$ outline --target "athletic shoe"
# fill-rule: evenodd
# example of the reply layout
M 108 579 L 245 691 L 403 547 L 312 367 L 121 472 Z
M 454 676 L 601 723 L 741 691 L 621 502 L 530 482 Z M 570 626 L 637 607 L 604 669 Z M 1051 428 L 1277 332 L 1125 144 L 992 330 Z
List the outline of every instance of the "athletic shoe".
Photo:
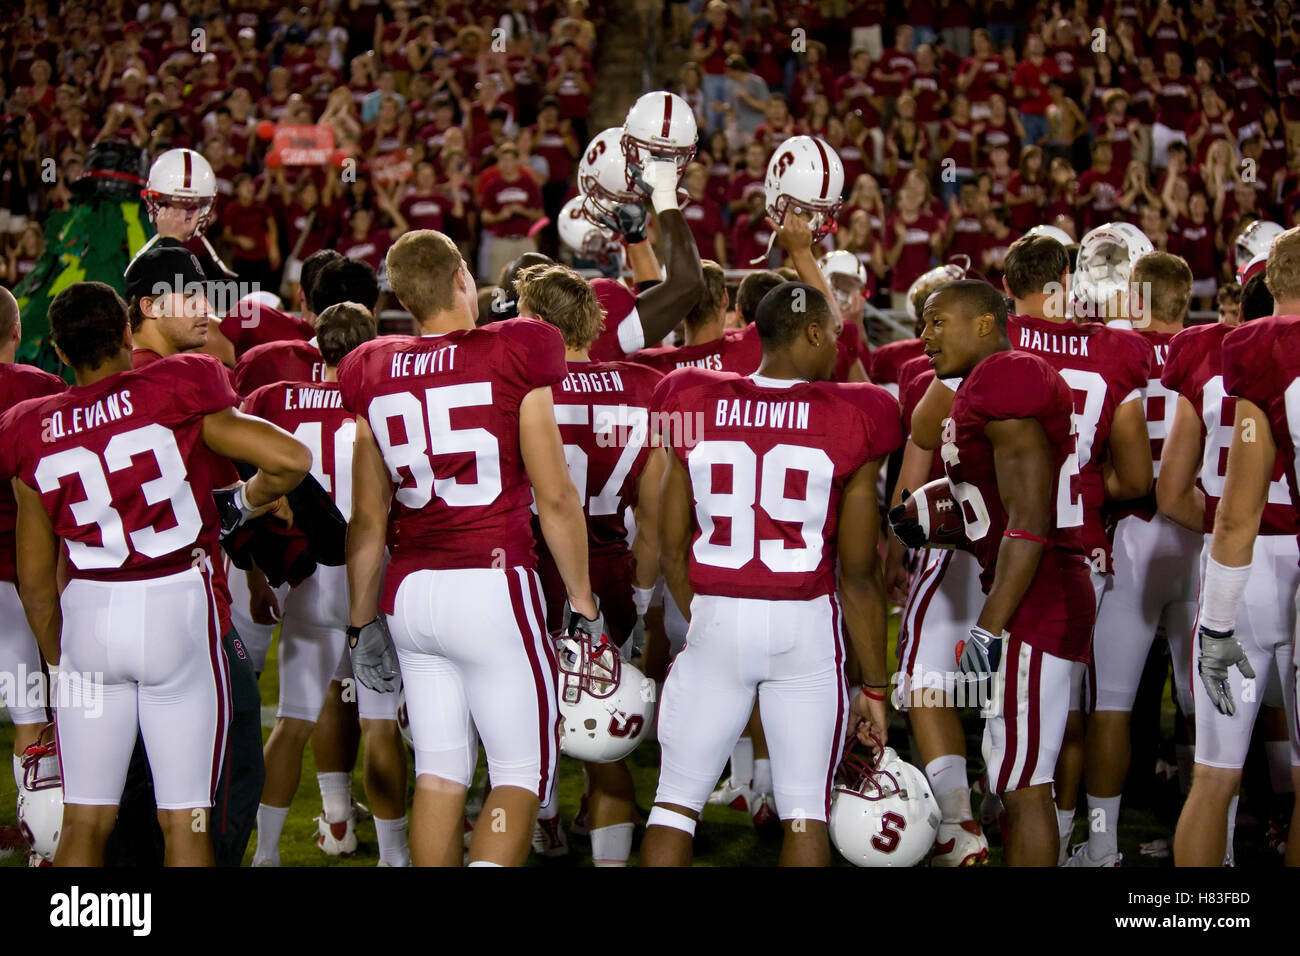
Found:
M 327 822 L 323 813 L 315 819 L 318 824 L 317 847 L 329 856 L 348 857 L 358 849 L 358 841 L 355 829 L 357 814 L 354 806 L 346 820 L 335 823 Z
M 760 831 L 771 830 L 779 831 L 781 823 L 776 807 L 773 794 L 753 794 L 750 814 L 755 829 Z
M 1075 846 L 1071 851 L 1069 857 L 1064 866 L 1069 867 L 1120 867 L 1122 862 L 1122 854 L 1117 852 L 1108 854 L 1101 860 L 1095 860 L 1088 852 L 1089 845 L 1087 841 Z
M 989 855 L 988 842 L 978 824 L 973 820 L 958 822 L 944 822 L 940 825 L 930 861 L 931 867 L 957 867 L 974 866 L 987 864 Z
M 755 795 L 748 784 L 737 785 L 728 777 L 710 796 L 707 802 L 712 805 L 722 806 L 742 812 L 749 812 L 755 800 Z

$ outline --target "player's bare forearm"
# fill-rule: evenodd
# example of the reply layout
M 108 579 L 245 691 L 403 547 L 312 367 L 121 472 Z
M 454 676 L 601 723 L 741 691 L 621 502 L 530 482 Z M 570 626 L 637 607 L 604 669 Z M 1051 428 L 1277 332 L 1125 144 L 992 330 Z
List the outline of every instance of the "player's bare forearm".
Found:
M 1106 498 L 1110 500 L 1125 500 L 1142 497 L 1151 489 L 1153 470 L 1148 432 L 1143 404 L 1138 398 L 1120 405 L 1114 416 L 1109 441 L 1110 461 L 1103 471 Z
M 990 421 L 985 430 L 993 445 L 995 470 L 1000 498 L 1007 516 L 1007 530 L 1019 530 L 1045 540 L 1051 532 L 1051 494 L 1053 471 L 1049 444 L 1042 426 L 1033 419 Z M 1005 629 L 1036 574 L 1044 548 L 1041 543 L 1027 538 L 1004 537 L 999 545 L 995 574 L 977 624 L 997 635 Z
M 825 297 L 831 309 L 836 315 L 840 316 L 838 301 L 820 268 L 810 246 L 788 251 L 791 267 L 795 269 L 801 281 L 819 290 Z
M 564 583 L 571 608 L 589 618 L 595 618 L 597 611 L 590 584 L 587 528 L 579 494 L 570 476 L 564 456 L 561 437 L 555 420 L 552 394 L 549 386 L 531 390 L 520 404 L 520 449 L 525 468 L 533 487 L 540 529 Z
M 350 624 L 360 627 L 375 619 L 378 614 L 378 602 L 384 562 L 389 508 L 392 494 L 391 481 L 379 449 L 366 419 L 358 415 L 352 465 L 352 509 L 348 525 L 345 549 L 348 587 Z
M 1248 400 L 1237 398 L 1233 437 L 1229 450 L 1223 492 L 1216 513 L 1210 555 L 1216 562 L 1229 567 L 1241 567 L 1251 563 L 1254 545 L 1265 506 L 1277 451 L 1267 416 L 1258 406 Z
M 12 482 L 17 505 L 15 540 L 18 591 L 30 628 L 35 636 L 42 655 L 48 663 L 57 664 L 60 659 L 60 640 L 62 621 L 57 575 L 60 547 L 49 518 L 36 492 L 19 479 Z
M 910 441 L 923 450 L 932 451 L 938 448 L 941 442 L 943 421 L 949 416 L 955 392 L 936 377 L 930 384 L 915 408 L 910 423 Z
M 658 342 L 665 338 L 697 303 L 704 290 L 704 282 L 701 260 L 687 222 L 679 209 L 668 209 L 656 214 L 662 234 L 666 277 L 664 281 L 637 297 L 637 308 L 647 345 Z
M 653 448 L 638 481 L 638 500 L 635 508 L 636 532 L 632 545 L 635 569 L 634 583 L 637 588 L 648 589 L 655 587 L 659 573 L 659 518 L 660 514 L 659 497 L 665 463 L 666 450 L 662 448 Z
M 1200 430 L 1201 421 L 1194 407 L 1186 397 L 1179 396 L 1173 422 L 1162 447 L 1160 467 L 1155 490 L 1158 509 L 1171 520 L 1197 533 L 1203 533 L 1206 504 L 1204 494 L 1197 486 L 1196 480 L 1204 451 Z
M 640 242 L 627 244 L 628 264 L 631 270 L 634 283 L 655 282 L 662 280 L 660 264 L 649 239 Z M 651 344 L 647 339 L 647 345 Z
M 244 497 L 250 508 L 269 504 L 299 485 L 312 466 L 312 455 L 310 450 L 285 430 L 261 419 L 237 411 L 231 408 L 205 416 L 203 422 L 203 441 L 207 447 L 221 456 L 253 465 L 260 470 L 245 484 Z
M 888 683 L 888 667 L 886 661 L 886 599 L 878 561 L 879 510 L 875 491 L 880 462 L 873 461 L 860 468 L 849 480 L 841 497 L 837 546 L 839 573 L 838 583 L 846 631 L 860 667 L 864 683 L 880 687 Z
M 897 479 L 890 502 L 891 507 L 901 503 L 903 490 L 914 491 L 929 481 L 934 453 L 919 446 L 910 438 L 904 444 L 903 456 Z
M 693 530 L 692 513 L 693 496 L 689 476 L 684 466 L 674 453 L 669 452 L 660 497 L 660 514 L 659 531 L 660 545 L 659 564 L 672 599 L 685 618 L 689 621 L 693 591 L 689 578 L 689 552 Z

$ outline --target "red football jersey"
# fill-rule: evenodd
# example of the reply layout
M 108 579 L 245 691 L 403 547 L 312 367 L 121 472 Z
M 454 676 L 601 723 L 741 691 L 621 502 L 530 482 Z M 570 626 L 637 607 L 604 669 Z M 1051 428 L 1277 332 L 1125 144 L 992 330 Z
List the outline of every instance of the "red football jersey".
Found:
M 1253 402 L 1267 414 L 1277 449 L 1277 457 L 1285 472 L 1290 489 L 1293 513 L 1300 499 L 1296 467 L 1296 437 L 1300 430 L 1300 334 L 1300 316 L 1288 315 L 1257 319 L 1230 331 L 1223 341 L 1222 352 L 1224 386 L 1227 394 Z
M 705 343 L 681 347 L 661 346 L 639 350 L 628 357 L 629 361 L 648 366 L 663 375 L 678 368 L 696 367 L 747 375 L 757 371 L 762 359 L 762 349 L 756 326 L 751 325 L 742 330 L 726 329 L 721 338 Z
M 910 437 L 912 415 L 936 376 L 929 357 L 922 355 L 906 362 L 900 367 L 898 377 L 899 399 L 901 407 L 905 433 Z M 944 467 L 937 449 L 932 456 L 930 481 L 944 476 Z
M 1104 528 L 1101 511 L 1104 500 L 1102 468 L 1115 411 L 1131 397 L 1140 399 L 1148 380 L 1151 348 L 1139 334 L 1098 324 L 1058 323 L 1026 316 L 1011 315 L 1007 330 L 1013 348 L 1038 354 L 1060 373 L 1074 394 L 1079 470 L 1077 488 L 1081 494 L 1085 516 L 1084 543 L 1090 555 L 1105 554 L 1106 568 L 1111 569 L 1111 544 Z
M 314 326 L 303 319 L 253 300 L 243 299 L 221 321 L 221 332 L 233 345 L 237 358 L 250 349 L 262 343 L 285 340 L 307 341 L 315 336 Z
M 1068 484 L 1077 473 L 1074 404 L 1069 386 L 1048 362 L 1034 354 L 1010 350 L 996 353 L 979 362 L 955 392 L 950 417 L 944 424 L 945 441 L 940 451 L 954 495 L 961 504 L 967 537 L 982 568 L 981 582 L 986 594 L 995 576 L 997 556 L 1007 527 L 1007 516 L 998 487 L 992 444 L 984 430 L 991 421 L 1029 418 L 1040 422 L 1050 443 L 1054 476 L 1052 491 L 1052 528 L 1035 575 L 1006 630 L 1046 653 L 1076 661 L 1087 661 L 1096 605 L 1084 548 L 1082 508 L 1068 495 Z
M 0 451 L 0 470 L 14 474 L 39 493 L 56 533 L 67 545 L 70 576 L 106 580 L 132 580 L 158 578 L 189 569 L 202 551 L 217 559 L 219 522 L 211 491 L 217 486 L 209 455 L 202 453 L 202 417 L 234 406 L 238 400 L 219 361 L 206 355 L 178 355 L 140 369 L 117 373 L 91 385 L 73 387 L 59 394 L 30 400 L 9 411 L 0 426 L 10 439 Z
M 1169 436 L 1177 406 L 1177 394 L 1162 384 L 1161 377 L 1168 357 L 1170 344 L 1176 333 L 1136 330 L 1148 345 L 1150 362 L 1147 381 L 1142 391 L 1153 462 L 1153 476 L 1158 478 L 1163 442 Z M 1152 489 L 1142 498 L 1107 506 L 1108 521 L 1127 516 L 1137 516 L 1149 522 L 1157 512 L 1154 483 Z
M 590 282 L 604 314 L 604 331 L 591 345 L 589 352 L 592 361 L 618 361 L 646 346 L 644 332 L 636 306 L 637 296 L 621 281 L 604 278 L 596 278 Z
M 67 384 L 62 378 L 28 365 L 15 363 L 0 365 L 0 408 L 8 409 L 25 400 L 66 391 Z M 0 475 L 0 581 L 16 582 L 15 528 L 16 524 L 16 503 L 9 479 L 11 474 Z M 5 441 L 11 441 L 8 435 Z
M 234 369 L 234 379 L 237 392 L 246 397 L 264 386 L 280 382 L 322 382 L 324 375 L 325 363 L 313 338 L 310 342 L 295 340 L 282 340 L 264 343 L 246 351 L 238 360 Z
M 389 544 L 391 556 L 381 596 L 381 609 L 392 614 L 395 593 L 406 574 L 422 569 L 536 566 L 530 522 L 532 494 L 519 447 L 519 406 L 530 390 L 554 385 L 567 375 L 564 346 L 558 330 L 542 321 L 520 318 L 435 336 L 385 336 L 363 344 L 345 358 L 338 369 L 344 407 L 368 420 L 396 488 L 390 511 Z
M 654 399 L 665 441 L 690 473 L 694 502 L 690 581 L 696 593 L 771 600 L 806 600 L 834 592 L 839 498 L 848 479 L 867 462 L 887 456 L 902 444 L 903 432 L 897 401 L 881 388 L 865 383 L 848 384 L 791 382 L 690 368 L 674 371 L 659 384 Z
M 883 387 L 892 394 L 898 396 L 899 370 L 904 363 L 924 354 L 924 343 L 918 338 L 888 343 L 873 350 L 870 354 L 870 365 L 866 369 L 872 382 Z

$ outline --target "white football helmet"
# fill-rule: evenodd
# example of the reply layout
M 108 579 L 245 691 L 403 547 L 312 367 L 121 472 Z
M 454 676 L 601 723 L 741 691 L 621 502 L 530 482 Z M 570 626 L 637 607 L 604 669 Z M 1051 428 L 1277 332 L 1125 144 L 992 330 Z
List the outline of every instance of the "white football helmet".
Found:
M 817 137 L 799 134 L 786 140 L 774 152 L 769 162 L 764 183 L 767 212 L 778 225 L 783 225 L 786 213 L 793 207 L 813 215 L 811 225 L 814 243 L 835 230 L 844 182 L 844 169 L 839 156 L 829 144 Z
M 42 729 L 38 742 L 27 747 L 21 759 L 23 779 L 18 795 L 17 811 L 19 824 L 24 836 L 37 854 L 52 863 L 59 842 L 63 813 L 62 784 L 54 723 Z
M 1245 227 L 1239 235 L 1234 246 L 1235 264 L 1239 267 L 1262 255 L 1266 257 L 1270 251 L 1273 240 L 1285 230 L 1282 226 L 1272 221 L 1256 220 Z
M 155 160 L 150 170 L 146 185 L 141 194 L 151 218 L 156 219 L 159 208 L 164 205 L 200 209 L 201 215 L 194 235 L 200 236 L 210 222 L 217 190 L 215 176 L 209 162 L 199 153 L 186 147 L 166 150 Z
M 1119 295 L 1122 309 L 1129 290 L 1131 269 L 1138 259 L 1154 250 L 1153 244 L 1137 227 L 1125 222 L 1110 222 L 1090 230 L 1080 242 L 1072 288 L 1076 316 L 1083 318 L 1125 319 L 1123 314 L 1112 314 L 1112 301 Z
M 840 783 L 834 788 L 828 827 L 832 844 L 852 864 L 868 867 L 908 867 L 919 863 L 932 848 L 941 820 L 941 813 L 923 772 L 900 759 L 892 748 L 885 747 L 875 765 L 849 750 L 840 766 Z
M 562 717 L 561 751 L 568 756 L 588 762 L 603 763 L 616 761 L 626 756 L 646 737 L 654 717 L 654 683 L 646 679 L 639 670 L 622 659 L 618 647 L 606 641 L 594 646 L 584 635 L 561 638 L 557 646 L 559 667 L 559 706 Z
M 629 189 L 634 187 L 632 168 L 643 169 L 652 158 L 670 158 L 676 163 L 679 180 L 696 154 L 698 130 L 693 111 L 683 98 L 666 91 L 644 93 L 627 112 L 621 138 L 621 146 L 625 161 L 626 184 Z
M 843 316 L 848 310 L 861 309 L 861 296 L 865 294 L 868 282 L 867 270 L 857 255 L 847 250 L 839 250 L 824 255 L 819 261 L 818 265 L 838 304 Z M 856 307 L 854 301 L 855 297 L 857 301 Z
M 604 267 L 621 254 L 622 243 L 608 228 L 595 224 L 584 209 L 586 197 L 579 195 L 567 201 L 560 211 L 557 226 L 559 238 L 579 258 L 595 262 Z
M 1068 250 L 1078 247 L 1078 242 L 1074 239 L 1064 230 L 1059 227 L 1048 224 L 1040 224 L 1029 229 L 1025 234 L 1026 236 L 1035 235 L 1040 235 L 1055 239 L 1059 242 Z
M 962 255 L 953 257 L 964 262 L 950 262 L 927 271 L 917 278 L 908 288 L 906 306 L 907 314 L 914 324 L 920 321 L 921 310 L 929 296 L 942 285 L 966 278 L 969 270 L 969 259 Z
M 621 127 L 611 127 L 596 135 L 588 145 L 578 166 L 578 188 L 587 200 L 583 209 L 594 224 L 601 225 L 592 217 L 596 214 L 612 215 L 617 205 L 642 202 L 642 195 L 629 184 L 621 143 L 623 132 Z

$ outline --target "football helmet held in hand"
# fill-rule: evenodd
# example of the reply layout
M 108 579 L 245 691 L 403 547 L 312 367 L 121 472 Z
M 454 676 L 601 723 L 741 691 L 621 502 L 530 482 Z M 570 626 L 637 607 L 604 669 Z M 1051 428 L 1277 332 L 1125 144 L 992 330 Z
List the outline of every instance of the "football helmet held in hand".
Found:
M 597 134 L 588 145 L 578 166 L 578 189 L 585 197 L 584 212 L 593 223 L 601 225 L 596 215 L 610 216 L 618 205 L 628 203 L 639 204 L 643 197 L 631 182 L 626 169 L 626 161 L 621 147 L 622 127 L 611 127 Z
M 566 202 L 559 215 L 557 226 L 560 240 L 580 259 L 594 262 L 603 268 L 620 255 L 622 247 L 618 239 L 608 228 L 596 224 L 583 212 L 585 197 L 578 195 Z
M 884 747 L 875 761 L 863 756 L 858 747 L 851 747 L 844 755 L 833 792 L 828 827 L 832 843 L 849 862 L 862 867 L 906 867 L 918 864 L 931 849 L 939 828 L 941 813 L 923 772 L 900 759 L 892 748 Z
M 844 168 L 838 155 L 829 144 L 815 136 L 799 135 L 786 140 L 774 152 L 768 165 L 764 183 L 766 212 L 779 226 L 784 225 L 787 213 L 792 209 L 802 210 L 811 216 L 812 240 L 814 244 L 837 228 L 836 217 L 839 211 L 844 183 Z
M 202 154 L 186 147 L 166 150 L 155 160 L 149 172 L 146 185 L 141 194 L 151 218 L 155 220 L 160 207 L 167 206 L 198 209 L 201 213 L 194 235 L 200 237 L 211 221 L 217 190 L 216 178 L 209 162 Z
M 667 91 L 656 91 L 643 94 L 628 111 L 622 130 L 620 145 L 625 161 L 626 185 L 630 188 L 635 185 L 634 174 L 645 169 L 653 159 L 669 159 L 675 164 L 678 180 L 683 176 L 687 166 L 696 155 L 698 131 L 694 113 L 683 98 Z
M 1282 226 L 1272 221 L 1256 220 L 1245 227 L 1238 236 L 1234 246 L 1234 254 L 1235 264 L 1238 269 L 1260 256 L 1267 257 L 1274 239 L 1285 230 Z
M 561 751 L 568 756 L 588 762 L 603 763 L 616 761 L 626 756 L 644 739 L 654 718 L 654 683 L 645 678 L 639 670 L 623 660 L 617 647 L 606 640 L 595 639 L 580 630 L 558 641 L 559 680 L 559 706 L 562 717 Z
M 52 863 L 59 842 L 63 813 L 62 782 L 54 723 L 50 723 L 43 728 L 36 744 L 28 745 L 21 758 L 23 777 L 18 796 L 17 811 L 19 824 L 24 836 L 37 854 Z

